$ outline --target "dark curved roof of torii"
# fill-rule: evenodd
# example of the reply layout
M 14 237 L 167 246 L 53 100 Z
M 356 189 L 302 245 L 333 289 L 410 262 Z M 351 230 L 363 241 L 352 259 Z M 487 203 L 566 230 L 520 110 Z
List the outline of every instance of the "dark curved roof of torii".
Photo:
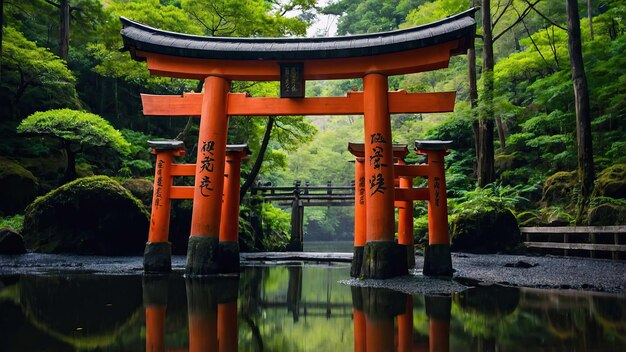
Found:
M 339 37 L 325 37 L 305 38 L 301 37 L 277 38 L 206 37 L 159 30 L 123 17 L 120 18 L 123 24 L 121 32 L 125 50 L 130 50 L 134 59 L 136 50 L 158 54 L 181 57 L 208 59 L 237 60 L 304 60 L 348 58 L 393 53 L 422 48 L 455 40 L 461 40 L 460 46 L 456 49 L 455 54 L 463 53 L 474 37 L 476 23 L 474 17 L 475 8 L 463 12 L 439 21 L 420 26 L 387 32 Z

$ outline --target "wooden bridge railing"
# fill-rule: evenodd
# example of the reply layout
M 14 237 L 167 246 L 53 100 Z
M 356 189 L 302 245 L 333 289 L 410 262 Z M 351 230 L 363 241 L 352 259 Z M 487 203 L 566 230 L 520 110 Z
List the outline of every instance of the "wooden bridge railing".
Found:
M 281 202 L 279 205 L 292 205 L 294 201 L 300 201 L 303 206 L 349 206 L 354 205 L 354 185 L 345 185 L 333 186 L 331 181 L 327 181 L 326 186 L 313 186 L 306 182 L 303 186 L 301 181 L 296 180 L 293 186 L 276 186 L 259 184 L 252 188 L 252 195 L 261 194 L 264 200 L 268 202 L 276 201 Z
M 326 186 L 312 186 L 306 181 L 303 187 L 301 181 L 295 180 L 293 186 L 279 186 L 265 185 L 258 183 L 251 191 L 253 195 L 261 195 L 266 202 L 278 201 L 280 205 L 291 206 L 291 239 L 288 248 L 291 251 L 302 251 L 303 247 L 302 242 L 303 240 L 304 206 L 354 206 L 354 184 L 350 185 L 333 186 L 331 181 L 327 181 Z
M 524 237 L 524 242 L 527 247 L 533 248 L 556 249 L 563 250 L 565 255 L 568 255 L 570 250 L 581 250 L 590 251 L 590 257 L 595 257 L 597 251 L 606 251 L 611 252 L 613 259 L 620 259 L 620 253 L 622 254 L 621 258 L 625 260 L 626 246 L 626 226 L 587 226 L 565 227 L 521 227 L 520 230 Z

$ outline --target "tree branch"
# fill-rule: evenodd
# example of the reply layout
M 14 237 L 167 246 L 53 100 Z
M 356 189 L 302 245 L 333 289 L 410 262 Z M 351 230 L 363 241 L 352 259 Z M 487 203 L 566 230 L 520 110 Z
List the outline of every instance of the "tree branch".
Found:
M 270 116 L 267 123 L 266 128 L 262 142 L 254 164 L 249 175 L 247 177 L 244 183 L 240 188 L 240 199 L 241 201 L 253 183 L 257 176 L 260 170 L 264 157 L 266 151 L 270 140 L 272 129 L 274 125 L 275 118 L 274 116 Z
M 530 7 L 531 9 L 547 21 L 552 25 L 562 30 L 567 31 L 567 29 L 566 28 L 559 25 L 540 12 L 540 11 L 535 8 L 535 4 L 531 4 L 529 0 L 524 0 Z
M 524 20 L 520 21 L 523 25 L 528 36 L 531 41 L 531 42 L 535 48 L 546 65 L 546 66 L 550 67 L 551 66 L 547 61 L 541 51 L 537 45 L 530 32 Z M 518 14 L 519 17 L 519 13 L 516 8 L 515 10 Z
M 58 3 L 56 3 L 50 0 L 45 0 L 43 1 L 49 4 L 58 8 L 60 8 L 60 4 Z
M 518 24 L 530 13 L 531 8 L 529 5 L 522 13 L 515 22 L 506 28 L 501 32 L 493 37 L 493 42 L 494 42 L 511 29 Z M 532 5 L 534 5 L 541 1 L 542 0 L 536 0 L 534 4 Z
M 492 23 L 492 28 L 496 28 L 495 27 L 498 22 L 502 17 L 510 5 L 512 4 L 513 0 L 508 0 L 507 4 L 504 7 L 502 11 Z M 497 8 L 495 13 L 497 14 L 498 11 L 500 6 L 500 2 L 498 2 L 498 8 Z

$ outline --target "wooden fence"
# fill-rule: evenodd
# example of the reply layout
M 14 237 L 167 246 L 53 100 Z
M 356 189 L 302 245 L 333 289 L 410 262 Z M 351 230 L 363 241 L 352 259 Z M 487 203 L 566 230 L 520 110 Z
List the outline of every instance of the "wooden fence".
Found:
M 626 259 L 626 226 L 578 226 L 574 227 L 521 227 L 520 230 L 524 238 L 524 242 L 527 247 L 532 248 L 550 249 L 563 250 L 564 255 L 568 255 L 573 251 L 588 251 L 592 258 L 597 256 L 598 252 L 611 252 L 611 259 Z

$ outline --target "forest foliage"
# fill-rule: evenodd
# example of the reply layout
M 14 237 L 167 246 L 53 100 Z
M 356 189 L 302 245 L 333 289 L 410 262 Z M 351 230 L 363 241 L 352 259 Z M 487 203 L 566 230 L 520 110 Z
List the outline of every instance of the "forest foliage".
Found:
M 70 0 L 69 54 L 66 60 L 59 58 L 59 8 L 47 0 L 26 0 L 18 2 L 4 2 L 3 9 L 0 102 L 0 130 L 5 137 L 0 145 L 0 154 L 19 161 L 24 158 L 45 158 L 64 147 L 60 144 L 35 142 L 17 134 L 18 124 L 29 115 L 54 109 L 72 109 L 93 113 L 105 119 L 130 144 L 122 155 L 110 150 L 99 151 L 100 158 L 77 154 L 78 175 L 83 170 L 119 177 L 150 177 L 153 173 L 147 139 L 183 137 L 188 150 L 187 161 L 194 161 L 198 120 L 192 120 L 187 134 L 181 134 L 188 122 L 184 117 L 144 117 L 141 112 L 140 93 L 173 94 L 202 89 L 197 81 L 150 76 L 144 63 L 131 60 L 129 52 L 121 52 L 120 15 L 164 30 L 211 36 L 302 36 L 321 14 L 336 16 L 338 36 L 391 30 L 429 23 L 470 8 L 477 0 L 334 0 L 323 6 L 314 0 L 269 1 L 217 0 Z M 411 144 L 416 138 L 450 139 L 455 142 L 447 161 L 448 194 L 454 213 L 482 200 L 489 203 L 498 198 L 517 214 L 530 211 L 537 216 L 530 222 L 547 223 L 554 219 L 554 213 L 570 220 L 575 197 L 546 203 L 542 185 L 553 173 L 576 170 L 576 134 L 574 101 L 567 44 L 565 1 L 491 0 L 491 7 L 497 39 L 494 43 L 494 115 L 503 122 L 503 149 L 495 136 L 496 185 L 476 191 L 476 158 L 472 126 L 484 104 L 473 110 L 469 103 L 468 66 L 466 55 L 452 57 L 448 69 L 389 78 L 390 88 L 413 92 L 458 91 L 454 114 L 400 114 L 392 116 L 394 142 Z M 249 177 L 268 128 L 269 137 L 258 176 L 254 180 L 281 185 L 291 184 L 295 179 L 318 184 L 348 184 L 353 178 L 352 156 L 347 152 L 347 141 L 362 141 L 363 120 L 361 116 L 325 117 L 242 117 L 230 118 L 228 143 L 248 143 L 253 151 L 250 161 L 243 164 L 242 177 Z M 626 163 L 626 41 L 624 17 L 626 10 L 625 0 L 591 0 L 591 14 L 587 13 L 587 2 L 580 1 L 583 52 L 590 89 L 594 155 L 597 173 L 613 165 Z M 305 211 L 308 223 L 327 237 L 348 237 L 351 233 L 351 208 L 312 208 Z M 344 95 L 348 90 L 363 88 L 360 80 L 307 82 L 307 96 Z M 277 96 L 277 83 L 233 82 L 232 90 L 258 96 Z M 287 221 L 273 210 L 265 210 L 269 223 Z M 476 52 L 482 51 L 479 13 Z M 425 216 L 425 205 L 416 204 L 416 215 Z M 478 80 L 482 61 L 477 53 Z M 411 155 L 409 161 L 420 161 L 419 156 Z M 46 182 L 58 186 L 59 180 Z

